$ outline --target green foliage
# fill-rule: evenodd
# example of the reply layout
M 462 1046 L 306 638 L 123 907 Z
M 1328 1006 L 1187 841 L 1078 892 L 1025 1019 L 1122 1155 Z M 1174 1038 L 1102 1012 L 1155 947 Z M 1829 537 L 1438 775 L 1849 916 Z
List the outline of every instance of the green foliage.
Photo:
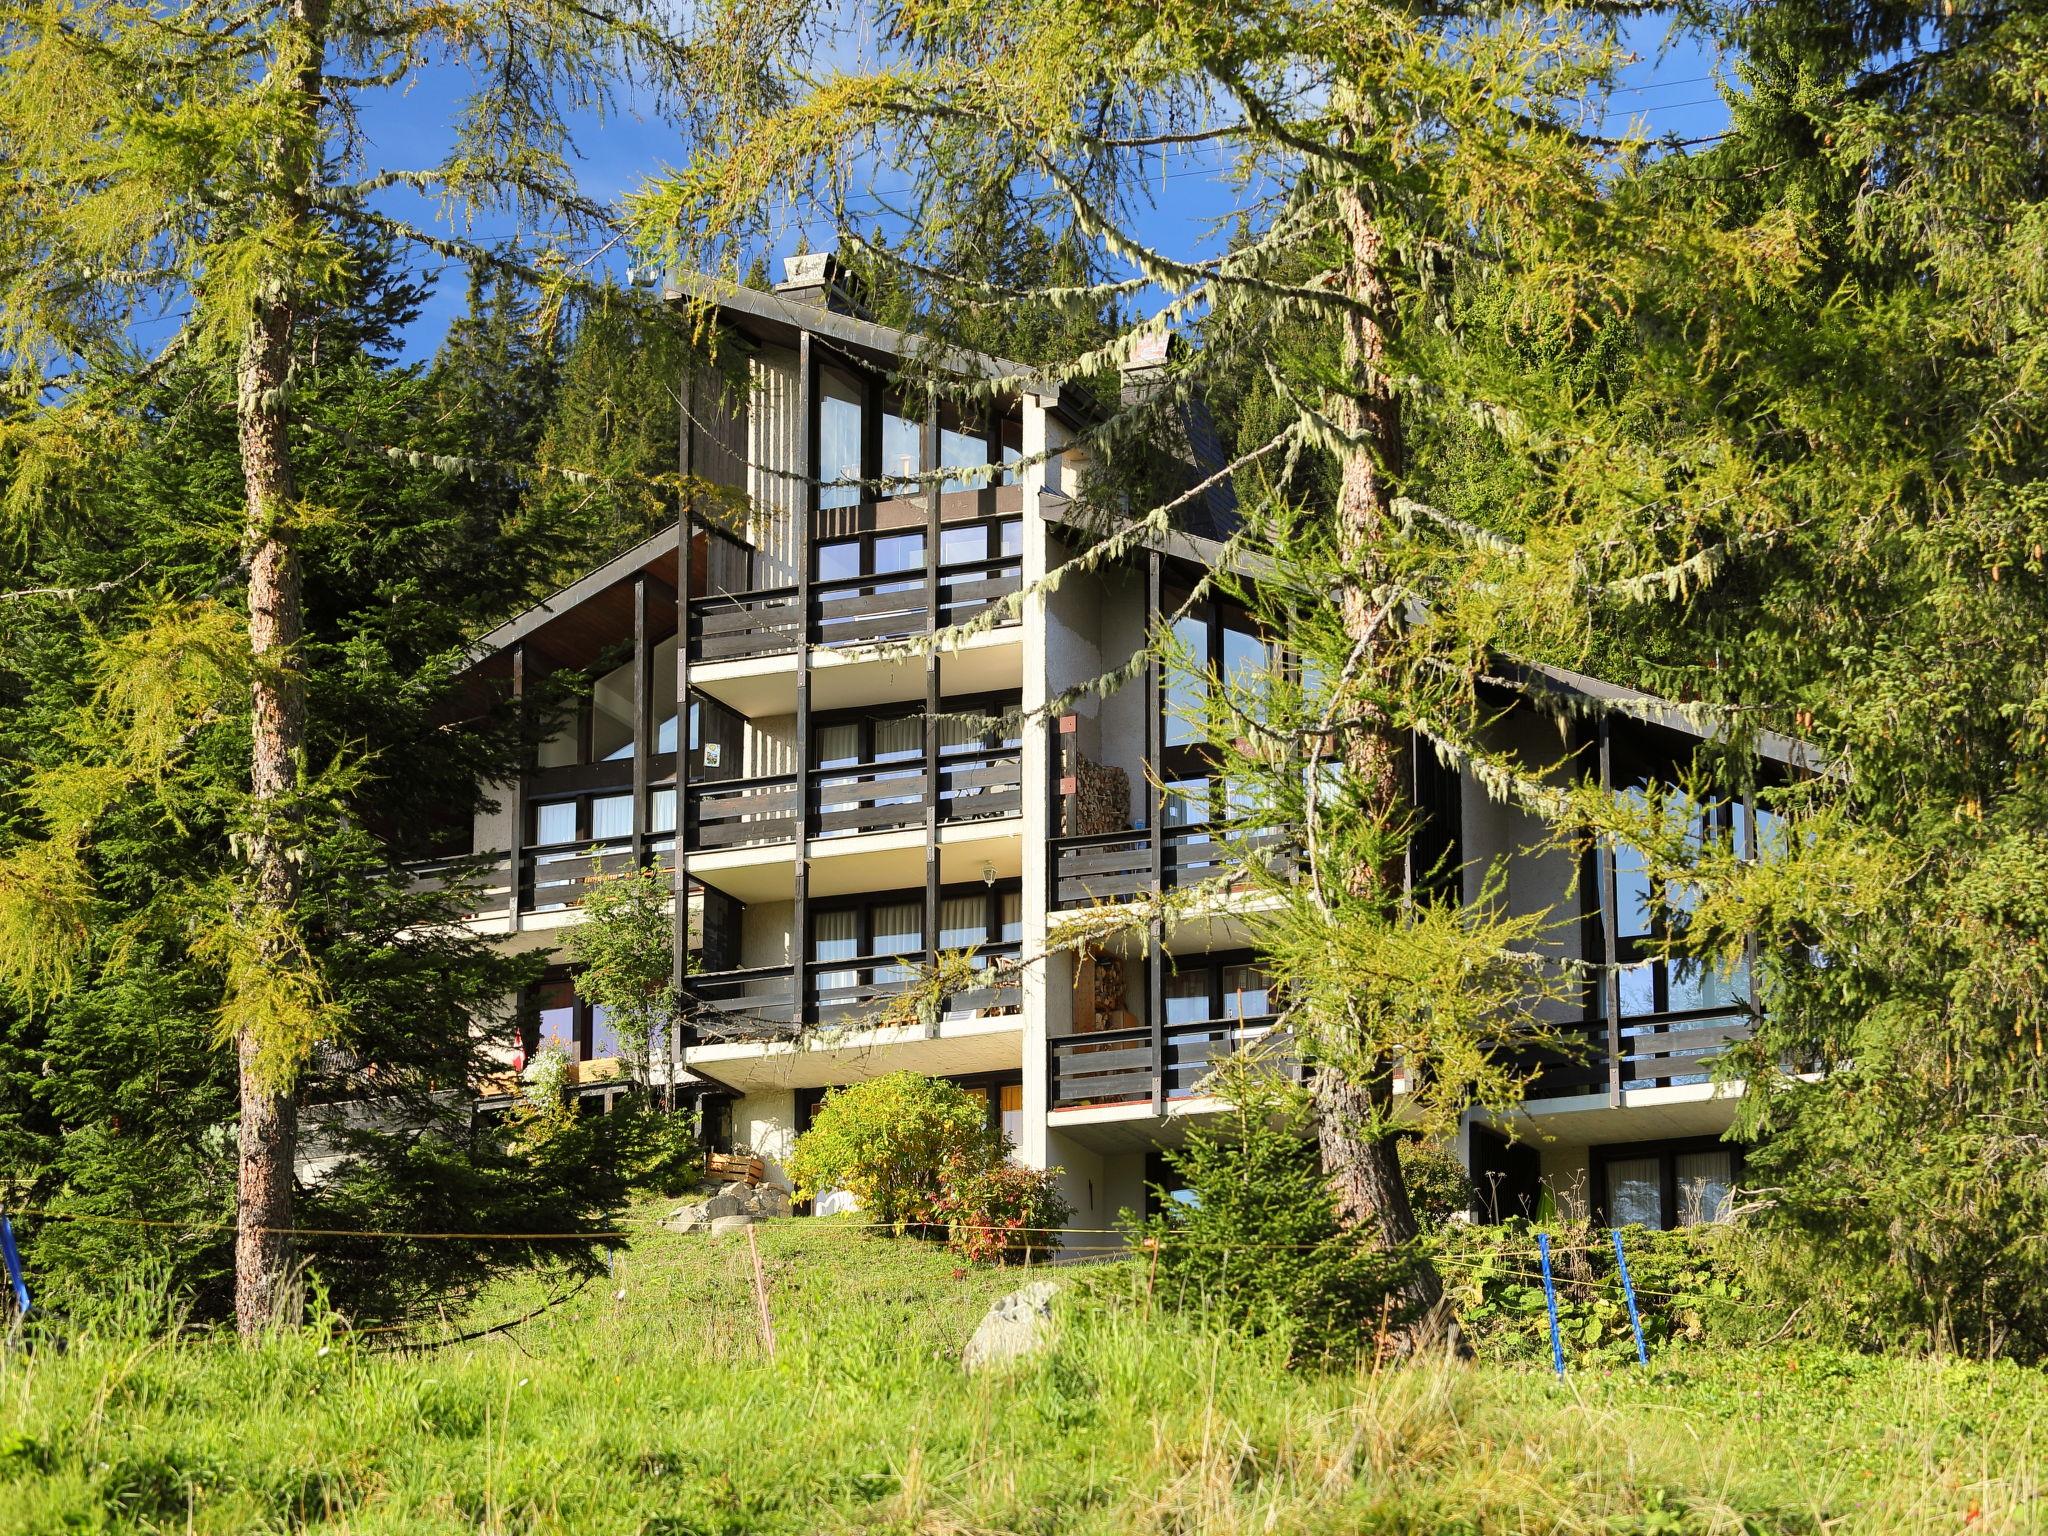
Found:
M 1156 1248 L 1155 1295 L 1165 1305 L 1208 1318 L 1224 1327 L 1280 1336 L 1295 1359 L 1344 1362 L 1371 1348 L 1375 1330 L 1388 1320 L 1382 1308 L 1414 1255 L 1372 1248 L 1341 1227 L 1306 1124 L 1307 1098 L 1296 1085 L 1255 1065 L 1227 1069 L 1228 1110 L 1214 1125 L 1192 1125 L 1184 1145 L 1166 1155 L 1188 1199 L 1160 1190 L 1161 1212 L 1132 1226 L 1135 1237 Z
M 833 1188 L 853 1193 L 867 1219 L 900 1230 L 937 1226 L 948 1166 L 989 1167 L 1000 1154 L 999 1144 L 987 1124 L 987 1104 L 951 1082 L 903 1070 L 828 1092 L 809 1127 L 799 1138 L 787 1169 L 799 1198 L 813 1198 Z
M 633 1076 L 647 1089 L 658 1042 L 671 1041 L 681 1002 L 674 984 L 675 952 L 672 879 L 666 871 L 650 866 L 613 872 L 596 869 L 585 896 L 583 922 L 570 931 L 566 948 L 570 958 L 582 967 L 577 983 L 580 996 L 607 1010 Z
M 156 592 L 232 593 L 240 557 L 232 527 L 242 490 L 230 389 L 203 369 L 172 369 L 134 401 L 123 455 L 72 507 L 78 521 L 0 553 L 0 584 L 78 594 L 8 602 L 0 648 L 0 923 L 68 924 L 65 971 L 0 999 L 0 1145 L 15 1205 L 99 1218 L 24 1228 L 41 1306 L 60 1316 L 87 1309 L 133 1265 L 163 1263 L 195 1322 L 210 1323 L 227 1307 L 234 1197 L 235 1060 L 217 1045 L 228 970 L 277 981 L 249 952 L 263 921 L 238 908 L 247 798 L 247 668 L 231 654 L 240 614 L 230 599 L 181 602 Z M 563 544 L 517 517 L 518 486 L 453 470 L 420 470 L 362 448 L 371 440 L 430 452 L 458 444 L 475 423 L 433 370 L 391 360 L 392 332 L 417 296 L 372 244 L 358 262 L 366 287 L 315 318 L 293 391 L 301 426 L 300 483 L 308 497 L 349 512 L 304 532 L 309 751 L 308 789 L 307 886 L 291 927 L 325 1004 L 318 1048 L 302 1084 L 305 1137 L 348 1163 L 340 1185 L 303 1195 L 305 1224 L 476 1231 L 456 1199 L 497 1230 L 578 1230 L 617 1197 L 620 1149 L 592 1130 L 548 1165 L 467 1124 L 466 1098 L 509 1044 L 503 1000 L 539 974 L 537 958 L 507 956 L 456 923 L 462 892 L 417 892 L 398 861 L 444 847 L 545 728 L 494 699 L 459 698 L 449 664 L 473 636 L 544 588 Z M 351 1262 L 329 1276 L 337 1304 L 364 1318 L 426 1305 L 437 1273 L 459 1294 L 517 1251 L 483 1245 L 437 1257 L 423 1243 L 417 1262 Z M 373 1106 L 382 1119 L 329 1144 L 333 1105 Z M 489 395 L 492 376 L 472 358 L 468 382 Z M 8 944 L 3 964 L 52 951 Z M 317 1275 L 336 1251 L 316 1244 L 307 1256 Z M 81 833 L 69 842 L 49 830 L 68 819 Z
M 1449 1147 L 1415 1138 L 1403 1138 L 1399 1144 L 1400 1163 L 1414 1212 L 1425 1231 L 1437 1231 L 1452 1223 L 1464 1220 L 1476 1206 L 1476 1191 L 1470 1176 Z
M 933 1206 L 933 1216 L 946 1226 L 948 1247 L 977 1262 L 1030 1263 L 1051 1256 L 1061 1245 L 1060 1233 L 1073 1213 L 1058 1184 L 1062 1169 L 1028 1169 L 1001 1155 L 989 1156 L 977 1151 L 952 1156 L 940 1172 L 941 1193 Z
M 1625 1229 L 1624 1243 L 1646 1349 L 1658 1364 L 1673 1345 L 1705 1344 L 1720 1349 L 1739 1347 L 1775 1331 L 1791 1310 L 1753 1284 L 1760 1246 L 1756 1235 L 1721 1223 L 1666 1230 Z M 1542 1284 L 1536 1227 L 1517 1217 L 1499 1225 L 1450 1224 L 1438 1234 L 1440 1268 L 1464 1338 L 1481 1359 L 1539 1364 L 1550 1361 L 1548 1310 Z M 1549 1228 L 1561 1339 L 1570 1369 L 1626 1365 L 1636 1361 L 1636 1344 L 1608 1230 L 1578 1224 Z

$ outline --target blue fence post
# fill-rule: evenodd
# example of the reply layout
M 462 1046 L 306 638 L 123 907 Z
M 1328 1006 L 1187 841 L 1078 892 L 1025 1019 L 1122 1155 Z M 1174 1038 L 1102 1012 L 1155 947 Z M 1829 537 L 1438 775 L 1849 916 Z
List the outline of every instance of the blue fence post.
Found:
M 1613 1244 L 1632 1328 L 1639 1364 L 1647 1368 L 1647 1354 L 1636 1301 L 1624 1252 L 1622 1232 L 1619 1228 L 1611 1229 Z
M 1548 1313 L 1550 1339 L 1554 1368 L 1561 1381 L 1565 1375 L 1565 1365 L 1561 1342 L 1556 1295 L 1553 1279 L 1548 1235 L 1539 1233 L 1539 1253 Z
M 0 1216 L 0 1260 L 4 1260 L 6 1276 L 12 1291 L 17 1311 L 17 1320 L 25 1318 L 31 1309 L 30 1298 L 11 1222 L 6 1216 Z

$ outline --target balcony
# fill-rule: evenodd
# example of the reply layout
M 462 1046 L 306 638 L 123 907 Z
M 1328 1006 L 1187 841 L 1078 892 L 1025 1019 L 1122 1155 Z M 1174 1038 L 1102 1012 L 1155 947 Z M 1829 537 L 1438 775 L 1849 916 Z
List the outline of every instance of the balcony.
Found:
M 796 994 L 794 969 L 784 966 L 695 974 L 687 984 L 698 1003 L 693 1022 L 701 1035 L 728 1040 L 789 1038 L 802 1027 L 853 1029 L 876 1027 L 921 983 L 923 956 L 894 953 L 814 960 L 804 966 L 806 982 L 801 1008 Z M 1015 943 L 988 944 L 975 951 L 973 965 L 986 981 L 951 993 L 941 1002 L 937 1019 L 898 1018 L 890 1022 L 906 1024 L 1014 1017 L 1022 1010 L 1022 990 L 1016 964 L 1022 947 Z
M 1275 1020 L 1269 1015 L 1116 1030 L 1055 1037 L 1049 1041 L 1049 1107 L 1055 1111 L 1122 1106 L 1140 1107 L 1152 1114 L 1165 1114 L 1170 1104 L 1200 1097 L 1200 1082 L 1215 1061 L 1248 1048 L 1271 1033 Z M 1278 1058 L 1291 1071 L 1299 1071 L 1290 1055 Z
M 811 584 L 809 614 L 800 613 L 801 591 L 793 582 L 747 590 L 717 591 L 690 602 L 691 660 L 704 663 L 745 660 L 790 654 L 802 643 L 840 649 L 907 640 L 969 622 L 1022 590 L 1022 556 L 1008 554 L 941 561 L 936 565 L 820 580 Z M 761 563 L 757 552 L 725 534 L 710 535 L 728 547 L 719 565 L 752 573 Z M 995 537 L 990 547 L 1012 547 L 1021 519 L 1003 518 L 970 525 L 948 524 L 949 534 L 969 525 L 988 529 Z M 927 575 L 932 576 L 936 602 L 928 601 Z
M 1530 1103 L 1606 1093 L 1617 1083 L 1621 1091 L 1699 1085 L 1711 1082 L 1713 1060 L 1729 1046 L 1749 1038 L 1752 1023 L 1746 1010 L 1721 1007 L 1622 1018 L 1619 1022 L 1619 1051 L 1610 1053 L 1608 1027 L 1604 1020 L 1567 1026 L 1560 1048 L 1521 1052 L 1519 1065 L 1537 1072 L 1524 1092 Z
M 1154 891 L 1152 832 L 1140 830 L 1055 838 L 1052 842 L 1052 908 L 1059 912 L 1125 900 Z M 1168 889 L 1198 884 L 1227 874 L 1230 866 L 1230 846 L 1206 826 L 1168 827 L 1161 859 L 1160 886 Z M 1253 848 L 1279 847 L 1278 835 L 1260 835 Z
M 1022 804 L 1022 763 L 1017 747 L 945 752 L 931 772 L 921 760 L 849 764 L 811 772 L 812 832 L 818 838 L 842 838 L 867 833 L 923 828 L 928 805 L 941 826 L 1019 814 Z M 780 775 L 690 785 L 687 845 L 693 851 L 712 851 L 789 842 L 796 836 L 798 821 L 796 776 Z

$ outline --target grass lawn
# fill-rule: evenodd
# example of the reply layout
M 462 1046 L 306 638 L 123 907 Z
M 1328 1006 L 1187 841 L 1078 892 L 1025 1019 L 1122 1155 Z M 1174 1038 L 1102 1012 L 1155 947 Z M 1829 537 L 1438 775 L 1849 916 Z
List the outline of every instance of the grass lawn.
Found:
M 387 1339 L 296 1336 L 251 1353 L 220 1342 L 165 1342 L 146 1320 L 11 1360 L 0 1371 L 0 1531 L 733 1533 L 830 1531 L 1190 1533 L 1203 1532 L 2016 1532 L 2048 1529 L 2048 1377 L 2018 1368 L 1770 1353 L 1671 1353 L 1652 1367 L 1586 1370 L 1561 1386 L 1542 1370 L 1448 1365 L 1328 1376 L 1287 1373 L 1270 1345 L 1142 1308 L 1123 1269 L 1068 1270 L 1069 1295 L 1092 1284 L 1115 1296 L 1065 1305 L 1061 1342 L 1047 1356 L 1003 1376 L 964 1378 L 956 1356 L 990 1299 L 1022 1281 L 1019 1272 L 961 1271 L 947 1254 L 825 1222 L 787 1221 L 759 1228 L 778 1346 L 771 1362 L 760 1338 L 744 1240 L 650 1234 L 619 1255 L 614 1273 L 511 1331 L 466 1342 L 393 1351 Z M 559 1292 L 542 1274 L 494 1286 L 465 1321 L 469 1327 L 524 1314 Z

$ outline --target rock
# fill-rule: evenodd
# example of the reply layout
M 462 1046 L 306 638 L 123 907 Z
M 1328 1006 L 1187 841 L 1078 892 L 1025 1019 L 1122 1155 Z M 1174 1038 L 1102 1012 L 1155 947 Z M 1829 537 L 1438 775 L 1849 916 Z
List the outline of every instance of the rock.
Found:
M 714 1221 L 723 1217 L 744 1214 L 747 1207 L 743 1199 L 727 1194 L 722 1193 L 712 1197 L 704 1203 L 702 1208 L 707 1219 Z
M 1054 1282 L 1044 1281 L 1031 1283 L 995 1301 L 962 1352 L 962 1366 L 970 1374 L 991 1367 L 1005 1365 L 1046 1348 L 1054 1333 L 1052 1302 L 1060 1287 Z
M 788 1191 L 773 1185 L 763 1185 L 756 1190 L 751 1204 L 756 1213 L 764 1217 L 789 1217 L 792 1213 L 792 1202 Z
M 752 1193 L 752 1186 L 743 1181 L 731 1181 L 722 1185 L 718 1191 L 719 1195 L 745 1200 Z
M 705 1230 L 709 1219 L 705 1204 L 699 1203 L 682 1206 L 673 1213 L 664 1224 L 669 1230 L 684 1233 L 691 1233 Z
M 710 1221 L 709 1230 L 711 1236 L 717 1237 L 741 1230 L 754 1224 L 758 1218 L 750 1214 L 741 1213 L 718 1216 Z

